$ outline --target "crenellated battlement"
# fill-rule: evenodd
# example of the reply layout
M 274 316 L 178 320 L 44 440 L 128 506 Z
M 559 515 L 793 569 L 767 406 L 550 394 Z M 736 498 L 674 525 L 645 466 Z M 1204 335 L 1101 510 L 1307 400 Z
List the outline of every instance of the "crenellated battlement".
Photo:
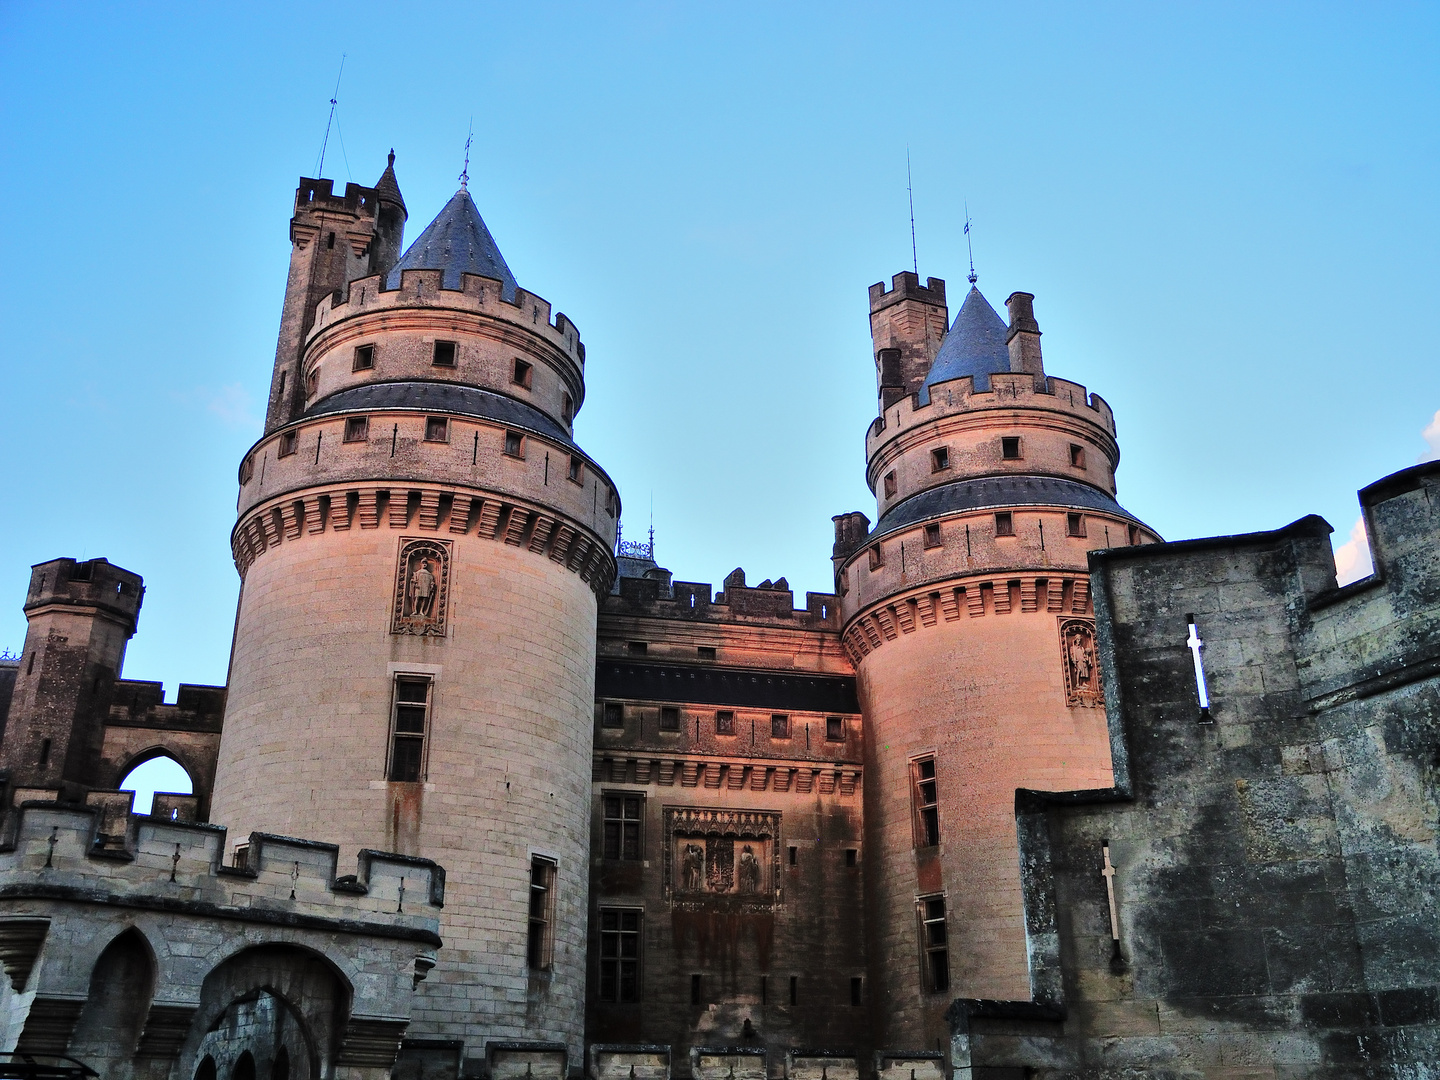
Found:
M 925 286 L 920 285 L 918 275 L 911 271 L 903 271 L 893 276 L 891 288 L 887 290 L 883 282 L 876 282 L 869 287 L 869 301 L 872 314 L 907 299 L 942 307 L 946 306 L 946 284 L 943 279 L 929 277 Z
M 378 201 L 377 191 L 373 188 L 354 183 L 347 183 L 343 195 L 335 196 L 331 179 L 301 177 L 296 193 L 295 202 L 295 213 L 321 211 L 342 212 L 356 215 L 373 213 Z
M 517 286 L 514 302 L 504 299 L 500 280 L 466 273 L 461 291 L 444 288 L 442 270 L 404 270 L 399 289 L 384 289 L 385 277 L 377 275 L 350 282 L 349 288 L 322 299 L 316 309 L 316 318 L 306 343 L 307 352 L 332 326 L 374 311 L 387 313 L 406 308 L 459 310 L 495 319 L 542 338 L 574 362 L 582 373 L 586 352 L 576 325 L 563 313 L 553 312 L 550 302 Z

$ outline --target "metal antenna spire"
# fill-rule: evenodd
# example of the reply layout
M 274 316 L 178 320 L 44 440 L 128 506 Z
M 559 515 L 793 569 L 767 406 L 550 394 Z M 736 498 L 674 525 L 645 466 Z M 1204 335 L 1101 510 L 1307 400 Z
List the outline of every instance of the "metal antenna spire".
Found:
M 965 204 L 965 219 L 964 232 L 967 242 L 967 250 L 969 254 L 969 261 L 970 267 L 968 279 L 972 286 L 976 283 L 978 276 L 975 271 L 973 257 L 973 248 L 971 240 L 971 220 L 968 213 L 968 201 Z
M 330 110 L 325 135 L 323 141 L 316 173 L 316 178 L 323 178 L 323 167 L 325 155 L 328 144 L 328 135 L 334 119 L 338 97 L 338 90 L 343 72 L 344 65 L 347 54 L 342 54 L 342 59 L 337 79 L 335 90 L 330 101 Z
M 913 182 L 911 169 L 910 152 L 907 144 L 907 189 L 909 193 L 910 221 L 912 236 L 912 256 L 915 272 L 918 279 L 918 252 L 916 244 L 915 222 L 913 200 Z
M 468 190 L 468 163 L 470 151 L 473 139 L 473 116 L 471 119 L 470 128 L 465 145 L 464 158 L 464 163 L 459 178 L 461 191 Z

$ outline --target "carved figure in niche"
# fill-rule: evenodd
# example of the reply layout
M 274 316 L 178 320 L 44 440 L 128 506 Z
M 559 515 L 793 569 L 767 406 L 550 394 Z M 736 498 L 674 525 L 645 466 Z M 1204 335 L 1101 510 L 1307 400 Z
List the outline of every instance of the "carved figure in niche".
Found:
M 450 551 L 447 541 L 427 540 L 402 540 L 395 581 L 391 633 L 444 636 L 445 627 L 450 559 Z
M 1063 622 L 1061 628 L 1062 656 L 1066 680 L 1067 706 L 1095 706 L 1101 701 L 1093 626 L 1086 620 L 1071 619 Z
M 751 845 L 745 844 L 739 859 L 738 871 L 739 891 L 743 893 L 754 893 L 760 890 L 761 867 Z
M 696 892 L 701 890 L 704 870 L 704 853 L 702 848 L 695 844 L 691 843 L 685 845 L 682 855 L 682 887 L 684 891 Z
M 706 837 L 707 887 L 712 892 L 728 893 L 734 890 L 734 840 L 726 837 Z

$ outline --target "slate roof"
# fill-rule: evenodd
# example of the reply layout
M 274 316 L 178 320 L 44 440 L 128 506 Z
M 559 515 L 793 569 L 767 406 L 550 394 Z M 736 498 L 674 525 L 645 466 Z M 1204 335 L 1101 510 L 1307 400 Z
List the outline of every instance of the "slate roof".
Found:
M 1010 371 L 1007 344 L 1008 327 L 973 284 L 944 340 L 919 393 L 920 404 L 929 403 L 929 390 L 932 385 L 968 375 L 974 377 L 974 387 L 977 392 L 989 391 L 989 374 Z
M 467 416 L 495 420 L 512 427 L 522 428 L 569 446 L 574 445 L 569 435 L 552 419 L 525 403 L 498 393 L 453 383 L 414 380 L 372 383 L 339 391 L 316 402 L 304 413 L 307 418 L 351 411 L 402 409 Z
M 386 289 L 399 289 L 403 270 L 443 270 L 442 287 L 460 291 L 464 272 L 501 280 L 503 299 L 513 303 L 518 285 L 467 190 L 462 187 L 404 254 L 387 276 Z
M 946 513 L 979 509 L 1030 506 L 1050 506 L 1083 511 L 1092 510 L 1114 514 L 1143 525 L 1108 494 L 1087 484 L 1063 478 L 1040 476 L 996 476 L 956 482 L 922 491 L 891 507 L 877 522 L 870 537 L 877 537 Z

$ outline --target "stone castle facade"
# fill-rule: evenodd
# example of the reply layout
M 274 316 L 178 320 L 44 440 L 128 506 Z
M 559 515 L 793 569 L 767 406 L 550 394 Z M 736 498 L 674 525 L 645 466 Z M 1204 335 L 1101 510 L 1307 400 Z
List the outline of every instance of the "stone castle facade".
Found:
M 739 568 L 721 586 L 676 580 L 649 544 L 620 543 L 618 486 L 572 439 L 585 391 L 585 348 L 571 320 L 516 282 L 464 185 L 409 248 L 393 158 L 374 188 L 302 178 L 290 227 L 292 254 L 263 435 L 243 458 L 232 548 L 242 584 L 227 686 L 182 686 L 176 702 L 120 673 L 145 591 L 140 576 L 100 560 L 57 559 L 32 568 L 25 652 L 0 668 L 5 826 L 0 851 L 0 1039 L 25 1055 L 69 1055 L 113 1078 L 538 1077 L 854 1080 L 1054 1076 L 1420 1076 L 1440 1055 L 1440 931 L 1435 921 L 1440 635 L 1440 466 L 1407 469 L 1361 492 L 1377 566 L 1371 579 L 1337 589 L 1324 522 L 1311 517 L 1274 533 L 1167 544 L 1116 501 L 1116 421 L 1100 396 L 1046 372 L 1031 295 L 1012 294 L 1004 321 L 972 284 L 952 319 L 944 282 L 904 273 L 869 290 L 878 415 L 864 438 L 876 512 L 835 517 L 834 592 L 796 599 L 784 579 L 750 585 Z M 185 765 L 195 790 L 137 808 L 117 785 L 136 764 L 163 753 Z

